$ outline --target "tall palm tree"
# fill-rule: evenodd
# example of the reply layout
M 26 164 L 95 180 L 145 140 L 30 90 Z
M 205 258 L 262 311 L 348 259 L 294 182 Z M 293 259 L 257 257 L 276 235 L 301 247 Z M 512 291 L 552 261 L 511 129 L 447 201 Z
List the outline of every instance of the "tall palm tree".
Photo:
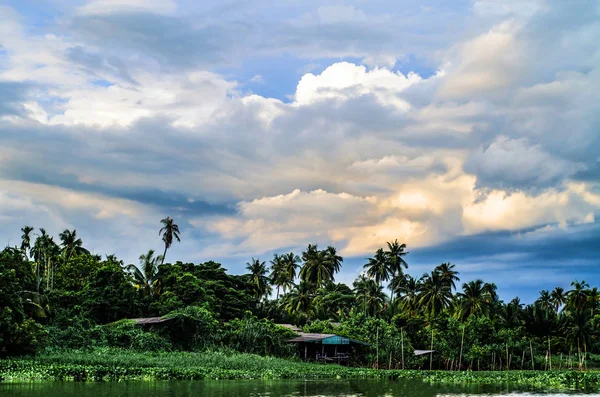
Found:
M 300 257 L 292 252 L 291 252 L 282 256 L 283 260 L 283 273 L 281 281 L 282 283 L 281 285 L 284 293 L 293 288 L 297 273 L 301 261 Z
M 42 281 L 45 279 L 46 283 L 46 289 L 50 291 L 53 278 L 54 268 L 60 251 L 58 246 L 54 241 L 53 237 L 48 235 L 44 228 L 39 228 L 41 234 L 37 235 L 37 236 L 33 246 L 30 250 L 35 262 L 35 272 L 37 287 L 37 293 L 41 292 Z
M 333 276 L 340 271 L 343 261 L 343 257 L 337 254 L 336 248 L 332 246 L 328 246 L 324 253 L 324 258 L 327 264 L 330 268 Z M 332 278 L 331 282 L 333 281 L 333 277 Z
M 459 307 L 459 312 L 460 318 L 464 320 L 472 315 L 477 316 L 484 316 L 489 314 L 490 310 L 491 297 L 489 295 L 489 288 L 486 288 L 485 283 L 480 279 L 462 284 L 463 292 L 457 294 L 459 301 L 458 303 Z
M 139 267 L 133 264 L 127 265 L 126 270 L 132 275 L 135 285 L 140 289 L 144 289 L 146 296 L 154 295 L 154 290 L 159 263 L 163 261 L 161 255 L 154 257 L 155 251 L 151 249 L 145 254 L 141 254 L 139 258 L 140 263 Z
M 394 298 L 394 293 L 397 288 L 398 283 L 400 283 L 403 278 L 403 270 L 408 268 L 408 263 L 402 258 L 409 253 L 405 251 L 406 247 L 406 244 L 399 244 L 397 240 L 393 242 L 387 242 L 388 249 L 385 253 L 387 257 L 390 271 L 390 277 L 391 281 L 388 287 L 390 290 L 390 300 L 393 304 Z
M 419 304 L 426 312 L 429 320 L 436 317 L 438 314 L 450 305 L 452 298 L 451 286 L 446 282 L 442 278 L 438 272 L 432 271 L 431 274 L 424 274 L 422 278 L 422 282 L 419 289 Z
M 33 227 L 29 226 L 23 226 L 25 227 L 21 228 L 22 233 L 23 233 L 21 237 L 22 241 L 21 246 L 21 250 L 27 257 L 28 250 L 30 250 L 31 246 L 31 233 L 34 229 Z
M 403 277 L 404 281 L 398 285 L 398 288 L 394 291 L 398 294 L 398 298 L 400 309 L 406 313 L 412 316 L 416 315 L 419 309 L 419 295 L 420 285 L 419 281 L 407 274 Z
M 459 272 L 454 270 L 455 265 L 448 263 L 442 263 L 435 268 L 435 271 L 439 273 L 441 277 L 444 282 L 449 284 L 453 288 L 451 289 L 456 289 L 455 282 L 461 281 L 458 276 Z
M 284 257 L 277 254 L 274 254 L 273 258 L 270 262 L 271 266 L 271 273 L 270 275 L 271 283 L 276 286 L 276 299 L 279 299 L 279 294 L 280 288 L 285 282 L 286 275 L 284 265 L 285 267 Z
M 89 254 L 89 251 L 82 247 L 83 243 L 81 239 L 77 237 L 76 230 L 68 231 L 70 230 L 66 229 L 59 236 L 61 242 L 63 258 L 64 258 L 64 263 L 67 263 L 70 258 L 74 255 L 81 254 Z
M 354 283 L 357 302 L 364 305 L 364 310 L 371 316 L 376 316 L 384 308 L 387 297 L 384 291 L 384 287 L 372 279 L 360 278 Z
M 589 289 L 587 293 L 588 297 L 588 303 L 590 308 L 590 312 L 593 319 L 595 312 L 595 311 L 600 301 L 600 290 L 596 287 L 592 287 L 594 288 Z
M 313 312 L 313 300 L 315 287 L 304 281 L 301 281 L 298 285 L 293 288 L 289 293 L 284 296 L 283 306 L 288 313 L 293 316 L 306 315 L 309 319 Z
M 334 267 L 332 266 L 332 262 L 328 261 L 326 251 L 322 251 L 318 250 L 318 246 L 316 245 L 309 244 L 306 251 L 302 252 L 302 259 L 304 263 L 300 271 L 300 276 L 302 280 L 309 283 L 316 288 L 334 280 Z
M 165 245 L 164 252 L 162 256 L 162 264 L 166 256 L 167 251 L 172 245 L 175 239 L 179 242 L 181 241 L 179 236 L 180 232 L 177 224 L 175 224 L 173 218 L 168 217 L 161 220 L 162 227 L 159 232 L 159 235 L 162 235 L 162 239 Z
M 388 258 L 383 249 L 384 248 L 379 248 L 374 256 L 374 257 L 368 259 L 368 263 L 364 265 L 364 269 L 365 268 L 369 277 L 375 280 L 378 285 L 381 285 L 383 281 L 388 281 L 391 273 L 391 270 L 389 265 Z
M 587 288 L 590 286 L 584 281 L 579 282 L 575 280 L 570 284 L 573 288 L 572 290 L 568 291 L 567 295 L 568 299 L 567 305 L 572 309 L 577 311 L 581 311 L 585 309 L 587 305 L 588 301 L 588 292 Z
M 554 309 L 553 304 L 553 302 L 550 293 L 546 290 L 542 290 L 539 297 L 536 301 L 535 303 L 544 311 L 545 315 L 545 320 L 548 320 L 548 315 L 550 311 Z
M 271 287 L 269 283 L 269 279 L 267 275 L 268 271 L 264 261 L 262 262 L 258 259 L 252 258 L 251 262 L 247 263 L 246 269 L 250 272 L 249 276 L 252 284 L 254 285 L 256 293 L 256 297 L 260 299 L 270 294 L 271 292 Z
M 561 306 L 563 306 L 566 302 L 566 297 L 564 289 L 561 287 L 555 287 L 555 289 L 550 293 L 552 302 L 555 311 L 557 314 Z

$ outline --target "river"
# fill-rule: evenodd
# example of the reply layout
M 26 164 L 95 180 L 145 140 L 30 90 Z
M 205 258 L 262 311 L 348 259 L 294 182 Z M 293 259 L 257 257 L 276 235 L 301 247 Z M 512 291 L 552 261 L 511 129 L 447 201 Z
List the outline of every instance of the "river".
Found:
M 167 397 L 202 396 L 207 397 L 230 397 L 243 396 L 266 397 L 301 396 L 378 397 L 405 396 L 410 397 L 457 396 L 525 396 L 542 393 L 548 396 L 564 396 L 568 394 L 546 393 L 539 391 L 527 391 L 504 386 L 496 386 L 474 385 L 464 386 L 444 384 L 431 385 L 418 380 L 386 381 L 342 380 L 330 381 L 183 381 L 161 382 L 90 382 L 86 383 L 66 382 L 0 383 L 0 397 L 107 397 L 120 396 Z

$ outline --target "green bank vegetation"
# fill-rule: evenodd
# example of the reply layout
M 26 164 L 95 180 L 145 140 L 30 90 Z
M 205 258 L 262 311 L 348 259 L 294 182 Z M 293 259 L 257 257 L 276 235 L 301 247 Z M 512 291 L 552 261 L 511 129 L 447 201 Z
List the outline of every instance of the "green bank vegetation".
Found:
M 136 352 L 150 358 L 157 354 L 177 355 L 195 351 L 200 360 L 221 350 L 262 356 L 289 358 L 295 356 L 295 347 L 285 342 L 295 334 L 275 323 L 295 324 L 307 332 L 333 333 L 365 341 L 371 345 L 353 356 L 352 366 L 364 369 L 314 366 L 289 360 L 277 370 L 277 378 L 306 367 L 315 373 L 335 375 L 363 373 L 366 369 L 521 370 L 546 370 L 584 369 L 597 366 L 600 349 L 599 290 L 583 281 L 573 281 L 570 290 L 541 291 L 538 300 L 525 306 L 516 298 L 506 302 L 499 298 L 493 281 L 471 280 L 461 283 L 456 265 L 444 263 L 432 267 L 432 271 L 418 277 L 409 274 L 407 246 L 396 241 L 386 243 L 365 261 L 364 271 L 351 286 L 335 281 L 344 261 L 333 246 L 323 248 L 311 243 L 303 252 L 275 254 L 269 261 L 251 258 L 246 265 L 246 275 L 230 274 L 218 263 L 212 261 L 196 264 L 164 261 L 169 248 L 180 240 L 179 228 L 172 218 L 164 218 L 160 226 L 162 256 L 150 250 L 140 256 L 138 264 L 125 264 L 114 255 L 101 256 L 89 252 L 75 230 L 61 232 L 56 240 L 43 229 L 23 228 L 20 246 L 6 248 L 0 252 L 0 357 L 28 355 L 27 359 L 9 359 L 1 362 L 3 371 L 9 371 L 12 365 L 22 366 L 49 365 L 52 361 L 66 370 L 72 365 L 89 365 L 75 360 L 70 352 L 127 349 L 127 356 Z M 143 327 L 127 319 L 157 316 L 172 319 L 168 322 Z M 154 366 L 139 366 L 118 353 L 120 370 L 126 371 Z M 243 370 L 258 376 L 261 366 L 251 365 L 247 368 L 220 368 L 233 371 Z M 473 374 L 440 375 L 436 372 L 425 376 L 469 379 Z M 413 349 L 436 349 L 433 355 L 413 356 Z M 512 376 L 525 377 L 535 376 L 517 372 Z M 557 372 L 552 377 L 575 376 Z M 280 362 L 270 358 L 262 358 L 270 363 Z M 198 365 L 205 372 L 210 371 L 206 365 Z M 250 359 L 233 355 L 242 361 Z
M 180 352 L 170 352 L 138 353 L 124 350 L 103 348 L 91 352 L 45 353 L 32 358 L 16 358 L 0 360 L 0 371 L 4 381 L 14 382 L 47 380 L 52 381 L 69 381 L 181 380 L 270 379 L 371 379 L 388 380 L 415 379 L 433 383 L 476 384 L 501 384 L 531 388 L 586 390 L 596 390 L 600 382 L 600 372 L 592 371 L 454 371 L 384 370 L 302 362 L 298 360 L 276 358 L 243 353 L 208 350 L 200 353 Z

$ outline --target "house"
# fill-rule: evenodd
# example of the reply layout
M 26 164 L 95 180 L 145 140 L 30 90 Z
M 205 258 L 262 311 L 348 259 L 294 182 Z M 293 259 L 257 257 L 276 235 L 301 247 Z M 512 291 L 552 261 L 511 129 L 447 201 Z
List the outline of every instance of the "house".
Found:
M 352 353 L 362 346 L 369 346 L 367 343 L 357 340 L 333 334 L 329 334 L 307 333 L 299 332 L 298 337 L 289 340 L 290 343 L 295 343 L 298 347 L 298 352 L 301 358 L 305 360 L 312 360 L 326 362 L 347 363 Z

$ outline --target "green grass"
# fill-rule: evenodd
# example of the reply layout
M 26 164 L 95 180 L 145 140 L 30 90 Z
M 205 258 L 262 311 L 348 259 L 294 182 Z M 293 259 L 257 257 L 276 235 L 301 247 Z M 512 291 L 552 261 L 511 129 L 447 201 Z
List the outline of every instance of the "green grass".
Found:
M 138 380 L 189 380 L 212 379 L 393 379 L 421 379 L 426 382 L 439 383 L 472 384 L 499 384 L 548 389 L 591 389 L 596 390 L 600 388 L 600 372 L 554 371 L 496 371 L 468 372 L 397 370 L 378 370 L 363 368 L 352 368 L 329 364 L 317 364 L 291 360 L 228 352 L 214 352 L 192 353 L 179 352 L 159 353 L 137 353 L 123 350 L 108 349 L 91 352 L 48 353 L 29 358 L 20 358 L 0 360 L 0 380 L 12 382 L 39 380 L 107 381 Z

